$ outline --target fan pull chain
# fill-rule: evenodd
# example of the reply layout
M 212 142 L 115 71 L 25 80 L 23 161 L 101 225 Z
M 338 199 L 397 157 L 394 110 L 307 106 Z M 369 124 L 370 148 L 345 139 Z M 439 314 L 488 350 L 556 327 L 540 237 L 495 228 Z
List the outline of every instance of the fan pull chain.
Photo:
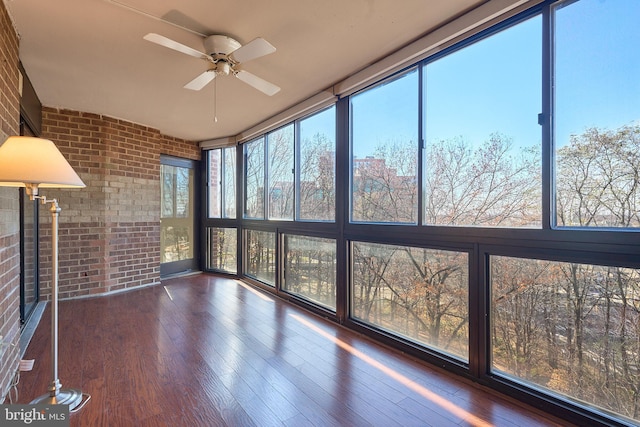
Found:
M 214 117 L 214 123 L 216 123 L 218 122 L 217 113 L 217 79 L 214 79 L 214 103 L 213 107 Z

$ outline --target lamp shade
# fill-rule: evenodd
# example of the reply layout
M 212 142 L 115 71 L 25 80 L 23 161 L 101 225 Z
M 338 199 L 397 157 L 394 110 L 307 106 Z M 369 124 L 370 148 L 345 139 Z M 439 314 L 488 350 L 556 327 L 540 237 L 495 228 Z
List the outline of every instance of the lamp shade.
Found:
M 79 188 L 86 186 L 66 160 L 52 141 L 40 138 L 21 136 L 10 136 L 0 147 L 0 186 L 22 187 L 31 186 L 45 188 Z

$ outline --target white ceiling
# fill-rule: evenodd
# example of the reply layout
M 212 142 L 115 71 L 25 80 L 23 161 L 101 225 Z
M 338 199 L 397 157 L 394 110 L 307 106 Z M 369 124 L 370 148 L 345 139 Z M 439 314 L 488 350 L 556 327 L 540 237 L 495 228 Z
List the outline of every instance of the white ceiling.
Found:
M 111 116 L 155 128 L 168 135 L 195 141 L 233 136 L 320 92 L 485 1 L 473 0 L 121 0 L 4 0 L 20 36 L 20 59 L 43 105 Z M 183 85 L 208 68 L 206 62 L 145 41 L 142 36 L 153 31 L 201 51 L 202 37 L 193 33 L 229 35 L 243 44 L 261 36 L 278 48 L 275 53 L 243 64 L 245 69 L 281 87 L 281 92 L 269 97 L 231 76 L 219 77 L 199 92 L 183 89 Z M 214 86 L 217 91 L 217 123 L 214 122 Z

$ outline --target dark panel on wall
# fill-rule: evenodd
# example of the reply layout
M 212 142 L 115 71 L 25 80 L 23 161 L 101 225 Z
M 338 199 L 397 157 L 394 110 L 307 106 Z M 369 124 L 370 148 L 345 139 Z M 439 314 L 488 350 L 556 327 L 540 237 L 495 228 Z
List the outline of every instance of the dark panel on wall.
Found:
M 37 137 L 42 133 L 42 105 L 21 63 L 19 65 L 19 71 L 21 75 L 21 86 L 20 109 L 21 117 Z

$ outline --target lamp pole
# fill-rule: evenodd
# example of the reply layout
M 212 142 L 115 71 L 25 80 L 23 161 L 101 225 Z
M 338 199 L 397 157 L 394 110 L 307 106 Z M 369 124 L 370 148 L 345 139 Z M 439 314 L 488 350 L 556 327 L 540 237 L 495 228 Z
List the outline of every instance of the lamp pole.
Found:
M 62 389 L 58 374 L 58 282 L 59 278 L 58 265 L 58 228 L 59 216 L 61 209 L 58 204 L 57 199 L 49 199 L 37 195 L 37 187 L 27 186 L 27 192 L 32 200 L 36 198 L 41 200 L 43 205 L 51 203 L 50 211 L 52 218 L 52 263 L 51 310 L 51 348 L 52 380 L 48 388 L 48 393 L 38 397 L 31 402 L 31 404 L 52 404 L 69 405 L 69 410 L 72 411 L 79 406 L 83 399 L 83 395 L 81 391 L 76 389 Z

